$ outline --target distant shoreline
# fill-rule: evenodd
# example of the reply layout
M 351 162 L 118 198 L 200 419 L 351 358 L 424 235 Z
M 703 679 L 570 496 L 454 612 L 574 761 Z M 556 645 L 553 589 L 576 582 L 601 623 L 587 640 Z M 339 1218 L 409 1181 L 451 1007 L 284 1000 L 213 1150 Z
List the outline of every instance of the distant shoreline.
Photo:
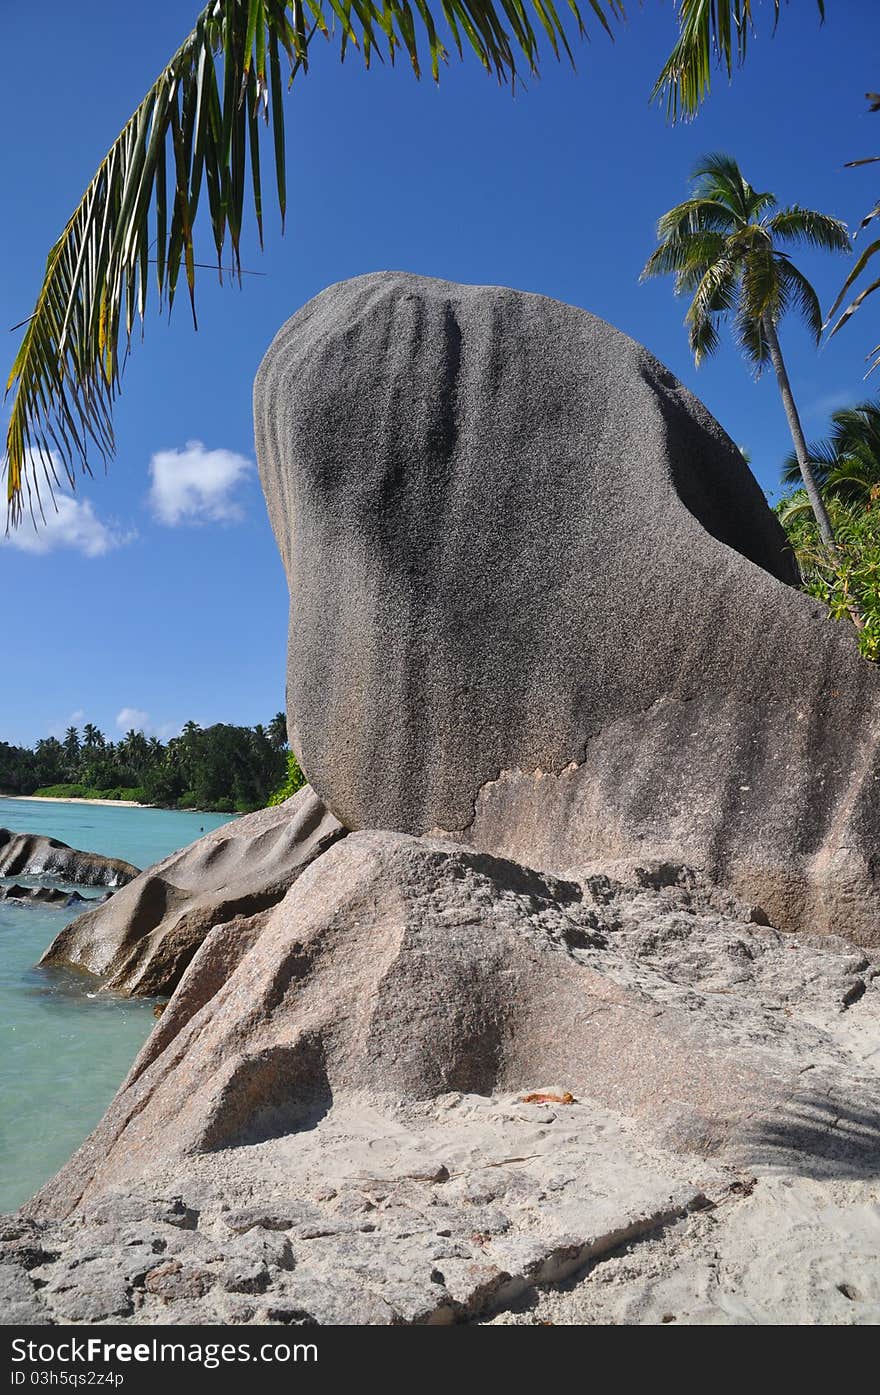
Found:
M 150 809 L 165 812 L 210 815 L 221 813 L 223 817 L 230 818 L 243 817 L 238 811 L 233 812 L 190 808 L 184 809 L 141 803 L 129 800 L 56 796 L 32 796 L 0 794 L 0 801 L 7 800 L 22 802 L 37 802 L 55 804 L 72 804 L 88 806 L 100 806 L 117 808 L 124 807 L 129 808 Z
M 10 795 L 0 794 L 0 800 L 8 799 L 23 802 L 36 802 L 93 805 L 112 807 L 155 808 L 161 807 L 129 800 L 74 797 L 36 796 Z M 188 812 L 206 812 L 193 810 Z

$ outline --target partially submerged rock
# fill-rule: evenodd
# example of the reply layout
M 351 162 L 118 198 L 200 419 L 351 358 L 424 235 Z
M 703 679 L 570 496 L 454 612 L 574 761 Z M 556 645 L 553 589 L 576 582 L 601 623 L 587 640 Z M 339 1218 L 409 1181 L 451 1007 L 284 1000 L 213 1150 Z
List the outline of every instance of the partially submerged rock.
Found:
M 0 900 L 13 900 L 24 904 L 49 905 L 61 908 L 66 908 L 98 899 L 85 897 L 76 892 L 67 891 L 60 888 L 41 885 L 22 885 L 14 883 L 9 885 L 0 884 Z
M 211 928 L 224 921 L 251 919 L 278 902 L 308 864 L 345 832 L 307 786 L 283 805 L 262 810 L 222 826 L 139 874 L 107 904 L 78 917 L 63 929 L 41 959 L 41 965 L 75 965 L 101 977 L 104 989 L 136 996 L 169 995 Z
M 291 592 L 287 712 L 291 740 L 320 797 L 349 829 L 390 828 L 418 834 L 445 829 L 480 847 L 556 872 L 589 858 L 645 857 L 690 863 L 763 908 L 772 923 L 786 930 L 831 931 L 867 944 L 880 944 L 875 848 L 880 832 L 880 673 L 859 658 L 853 627 L 830 622 L 820 604 L 795 589 L 798 574 L 785 537 L 739 451 L 703 407 L 642 347 L 585 311 L 531 294 L 383 272 L 334 285 L 303 307 L 279 332 L 260 366 L 253 395 L 259 468 Z
M 4 877 L 48 875 L 68 883 L 90 886 L 115 888 L 123 886 L 139 875 L 139 869 L 125 860 L 77 850 L 58 840 L 42 835 L 22 833 L 0 828 L 0 876 Z

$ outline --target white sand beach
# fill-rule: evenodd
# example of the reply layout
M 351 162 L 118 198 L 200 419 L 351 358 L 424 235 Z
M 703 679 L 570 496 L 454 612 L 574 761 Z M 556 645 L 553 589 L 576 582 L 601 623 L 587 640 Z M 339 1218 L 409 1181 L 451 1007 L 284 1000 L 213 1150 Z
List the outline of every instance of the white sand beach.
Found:
M 69 797 L 6 795 L 0 795 L 0 800 L 14 800 L 18 802 L 33 802 L 55 804 L 80 804 L 116 807 L 150 808 L 158 807 L 128 800 L 100 799 L 90 799 L 79 797 Z

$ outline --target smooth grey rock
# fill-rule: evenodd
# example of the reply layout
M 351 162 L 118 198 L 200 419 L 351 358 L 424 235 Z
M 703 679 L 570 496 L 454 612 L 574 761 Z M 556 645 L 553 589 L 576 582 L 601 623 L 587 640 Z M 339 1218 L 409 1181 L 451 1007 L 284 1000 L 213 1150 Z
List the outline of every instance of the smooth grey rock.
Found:
M 17 832 L 0 827 L 0 877 L 11 877 L 26 875 L 50 875 L 64 882 L 100 887 L 122 887 L 138 875 L 139 869 L 124 860 L 75 849 L 58 840 L 41 835 Z
M 74 965 L 100 976 L 105 990 L 135 996 L 171 994 L 197 949 L 213 927 L 228 923 L 229 956 L 242 955 L 262 927 L 262 913 L 279 901 L 305 867 L 345 832 L 307 786 L 281 806 L 265 809 L 230 822 L 144 871 L 109 902 L 76 918 L 61 931 L 39 962 L 45 965 Z
M 690 863 L 760 907 L 779 929 L 832 931 L 863 943 L 880 943 L 875 847 L 880 829 L 880 673 L 858 656 L 855 631 L 795 589 L 796 571 L 785 537 L 741 455 L 709 413 L 641 346 L 585 311 L 535 295 L 386 272 L 331 285 L 281 328 L 260 366 L 253 395 L 260 474 L 291 591 L 287 714 L 291 740 L 318 794 L 347 828 L 456 833 L 477 846 L 556 872 L 589 857 L 661 857 Z
M 42 885 L 23 885 L 15 883 L 8 885 L 0 885 L 0 900 L 13 900 L 26 904 L 32 904 L 62 906 L 66 908 L 85 903 L 99 898 L 82 897 L 79 893 L 66 891 L 59 888 Z

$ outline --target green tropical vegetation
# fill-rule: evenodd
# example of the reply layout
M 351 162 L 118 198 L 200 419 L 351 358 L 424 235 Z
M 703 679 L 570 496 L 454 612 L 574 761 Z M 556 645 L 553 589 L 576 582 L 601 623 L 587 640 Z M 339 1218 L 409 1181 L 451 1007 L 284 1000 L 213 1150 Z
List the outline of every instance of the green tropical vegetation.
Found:
M 875 502 L 880 494 L 880 400 L 869 401 L 833 412 L 831 416 L 831 431 L 827 439 L 811 443 L 808 448 L 811 470 L 826 500 L 830 497 L 854 503 Z M 796 456 L 793 451 L 785 460 L 782 470 L 782 481 L 784 488 L 797 490 L 801 484 L 800 469 Z M 786 516 L 790 517 L 807 507 L 807 502 L 801 498 L 787 503 Z
M 829 549 L 822 543 L 811 509 L 798 506 L 805 500 L 802 490 L 777 503 L 776 511 L 787 534 L 800 567 L 804 590 L 826 604 L 832 618 L 854 623 L 858 631 L 860 653 L 867 659 L 880 662 L 880 511 L 874 501 L 849 501 L 830 495 L 826 501 L 836 539 L 835 548 Z
M 277 806 L 297 793 L 307 782 L 306 777 L 300 766 L 295 754 L 291 750 L 287 757 L 287 771 L 284 783 L 269 797 L 268 806 Z
M 800 487 L 799 465 L 793 452 L 784 460 L 781 473 L 785 493 L 775 508 L 797 558 L 805 590 L 824 603 L 833 618 L 854 622 L 858 630 L 860 651 L 867 660 L 880 661 L 880 398 L 832 412 L 828 437 L 809 446 L 811 467 L 827 509 L 835 537 L 835 546 L 829 549 L 822 540 L 805 490 Z
M 203 728 L 193 721 L 186 723 L 181 734 L 165 743 L 132 729 L 118 742 L 109 741 L 94 724 L 68 728 L 62 741 L 53 736 L 38 741 L 32 750 L 0 742 L 0 792 L 11 795 L 37 795 L 51 797 L 125 799 L 172 808 L 246 813 L 282 799 L 292 776 L 284 713 L 277 713 L 268 724 L 249 727 L 218 724 Z M 300 785 L 306 782 L 300 771 Z
M 62 470 L 74 485 L 77 467 L 89 471 L 91 457 L 107 461 L 114 449 L 112 411 L 135 324 L 144 322 L 151 283 L 159 306 L 172 310 L 182 270 L 194 319 L 197 263 L 194 236 L 197 215 L 208 213 L 220 276 L 228 242 L 234 275 L 241 276 L 240 249 L 245 206 L 251 206 L 260 242 L 263 234 L 264 164 L 269 162 L 283 226 L 286 207 L 286 171 L 283 93 L 309 66 L 317 36 L 339 46 L 340 57 L 355 48 L 368 68 L 373 58 L 406 57 L 418 78 L 424 61 L 435 81 L 451 54 L 474 57 L 502 84 L 538 73 L 541 43 L 555 58 L 573 60 L 570 37 L 587 35 L 586 18 L 609 33 L 626 17 L 620 0 L 566 0 L 567 26 L 547 0 L 443 0 L 436 12 L 423 0 L 413 9 L 403 0 L 211 0 L 109 149 L 51 251 L 33 312 L 28 318 L 6 389 L 12 393 L 4 462 L 10 523 L 19 523 L 26 502 L 35 521 L 42 509 L 41 486 L 51 494 Z M 666 100 L 670 118 L 693 116 L 707 94 L 715 66 L 730 73 L 744 58 L 759 8 L 752 0 L 677 0 L 678 38 L 651 95 Z M 780 19 L 782 0 L 773 0 L 773 23 Z M 818 17 L 824 19 L 824 0 L 815 0 Z
M 816 247 L 835 252 L 848 252 L 851 244 L 845 224 L 825 214 L 795 206 L 779 208 L 774 194 L 753 189 L 732 157 L 721 153 L 703 156 L 692 171 L 692 196 L 663 214 L 657 225 L 658 245 L 642 270 L 642 279 L 673 274 L 675 294 L 692 296 L 685 320 L 696 365 L 718 349 L 721 324 L 731 316 L 734 336 L 757 375 L 769 362 L 773 366 L 788 421 L 800 473 L 824 545 L 834 544 L 833 528 L 813 470 L 779 341 L 778 324 L 788 311 L 797 311 L 818 344 L 824 320 L 816 291 L 781 246 L 786 243 Z

